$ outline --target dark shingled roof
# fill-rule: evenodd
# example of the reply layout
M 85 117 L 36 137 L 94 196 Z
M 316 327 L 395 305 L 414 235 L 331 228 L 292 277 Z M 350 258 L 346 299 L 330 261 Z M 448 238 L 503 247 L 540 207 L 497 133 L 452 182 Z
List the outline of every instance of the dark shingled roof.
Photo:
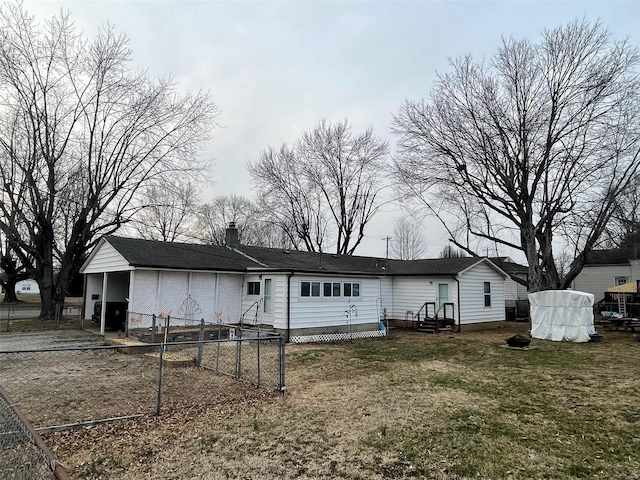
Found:
M 586 260 L 585 265 L 599 265 L 608 264 L 612 265 L 629 264 L 629 260 L 633 259 L 634 260 L 640 258 L 640 249 L 631 247 L 629 248 L 621 248 L 602 250 L 595 250 L 589 253 Z
M 443 258 L 429 259 L 409 260 L 405 261 L 399 260 L 389 260 L 390 264 L 389 272 L 394 275 L 454 275 L 481 261 L 482 257 L 459 257 L 457 258 Z
M 504 271 L 510 274 L 528 274 L 529 270 L 527 266 L 507 261 L 507 257 L 490 257 L 490 260 Z
M 317 253 L 304 251 L 288 250 L 240 245 L 236 249 L 257 260 L 268 268 L 273 269 L 320 272 L 345 273 L 382 274 L 386 272 L 388 260 L 371 257 L 332 254 L 328 253 Z
M 196 270 L 250 271 L 267 269 L 271 270 L 322 273 L 336 273 L 370 275 L 398 275 L 447 276 L 454 275 L 482 260 L 478 257 L 444 258 L 406 261 L 357 256 L 330 254 L 247 246 L 241 245 L 234 250 L 224 246 L 176 243 L 108 236 L 104 239 L 115 248 L 132 266 L 139 267 Z
M 115 248 L 132 266 L 141 267 L 196 270 L 215 270 L 244 271 L 249 267 L 258 266 L 257 264 L 239 254 L 232 251 L 226 247 L 172 242 L 165 242 L 109 236 L 104 239 Z

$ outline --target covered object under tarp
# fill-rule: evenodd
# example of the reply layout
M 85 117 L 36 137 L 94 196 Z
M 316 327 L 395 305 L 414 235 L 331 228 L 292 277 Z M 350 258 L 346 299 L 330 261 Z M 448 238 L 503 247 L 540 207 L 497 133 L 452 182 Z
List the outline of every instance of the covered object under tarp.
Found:
M 530 314 L 532 325 L 531 334 L 533 338 L 557 341 L 586 342 L 590 341 L 590 335 L 595 333 L 593 308 L 594 302 L 594 295 L 589 293 L 575 291 L 557 290 L 549 290 L 529 294 Z

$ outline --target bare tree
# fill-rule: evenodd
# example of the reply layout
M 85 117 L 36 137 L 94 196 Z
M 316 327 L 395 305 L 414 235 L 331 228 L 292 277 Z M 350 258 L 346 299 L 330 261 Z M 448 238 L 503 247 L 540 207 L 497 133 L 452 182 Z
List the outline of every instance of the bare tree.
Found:
M 243 244 L 248 245 L 275 248 L 294 248 L 287 235 L 280 227 L 268 221 L 264 220 L 265 214 L 259 206 L 249 198 L 239 195 L 216 196 L 211 202 L 203 205 L 198 209 L 197 232 L 198 238 L 205 243 L 216 245 L 225 245 L 226 228 L 232 221 L 238 230 L 239 241 Z
M 629 247 L 634 246 L 640 250 L 640 175 L 639 173 L 622 194 L 618 195 L 615 200 L 612 217 L 607 227 L 606 235 L 610 241 L 610 246 L 615 247 Z
M 16 303 L 19 301 L 16 294 L 16 286 L 18 282 L 28 279 L 29 275 L 24 265 L 21 265 L 15 254 L 12 253 L 9 242 L 2 242 L 0 245 L 0 284 L 4 290 L 4 294 L 3 303 Z
M 462 249 L 457 249 L 451 245 L 446 245 L 439 254 L 439 258 L 460 258 L 468 256 Z
M 215 245 L 225 245 L 225 231 L 229 223 L 234 222 L 238 230 L 238 235 L 240 240 L 246 244 L 247 229 L 251 224 L 255 222 L 256 212 L 256 207 L 249 198 L 239 195 L 232 194 L 228 196 L 224 195 L 215 197 L 210 203 L 205 203 L 198 208 L 197 233 L 198 237 L 205 243 Z
M 68 14 L 61 14 L 40 26 L 20 5 L 11 4 L 0 7 L 0 179 L 4 190 L 0 206 L 0 225 L 18 259 L 39 283 L 43 318 L 54 315 L 56 306 L 63 303 L 71 278 L 79 270 L 88 249 L 95 245 L 102 234 L 112 233 L 128 220 L 135 210 L 133 201 L 150 182 L 157 183 L 176 174 L 197 173 L 208 165 L 196 158 L 215 123 L 216 107 L 206 93 L 179 95 L 171 78 L 151 79 L 146 72 L 132 68 L 128 39 L 111 28 L 102 29 L 92 40 L 77 34 Z M 6 220 L 12 217 L 25 231 L 12 229 Z
M 144 203 L 131 221 L 131 225 L 142 238 L 169 242 L 182 241 L 188 241 L 192 238 L 189 232 L 193 229 L 196 218 L 195 212 L 199 202 L 197 189 L 191 181 L 178 182 L 150 185 L 143 189 L 143 195 Z
M 402 260 L 415 260 L 423 257 L 427 250 L 427 246 L 421 231 L 421 224 L 410 218 L 405 216 L 398 219 L 395 223 L 393 235 L 390 240 L 389 249 L 391 258 Z
M 587 254 L 598 245 L 614 210 L 616 200 L 640 170 L 640 84 L 636 70 L 639 59 L 638 50 L 624 41 L 617 41 L 599 24 L 577 21 L 565 26 L 544 32 L 538 44 L 527 40 L 505 39 L 497 53 L 488 62 L 476 63 L 469 56 L 452 61 L 452 72 L 439 76 L 429 102 L 406 102 L 394 119 L 394 129 L 399 138 L 396 174 L 405 194 L 418 199 L 430 210 L 439 216 L 455 244 L 472 253 L 467 236 L 483 239 L 524 252 L 529 264 L 529 286 L 531 291 L 568 287 L 583 267 Z M 573 260 L 567 272 L 560 276 L 554 257 L 554 247 L 571 251 Z
M 388 149 L 387 143 L 374 135 L 371 128 L 360 134 L 354 134 L 347 120 L 333 124 L 323 120 L 314 129 L 305 132 L 293 147 L 283 146 L 278 150 L 271 147 L 261 153 L 259 160 L 248 167 L 258 195 L 258 201 L 270 215 L 268 220 L 277 225 L 287 234 L 293 244 L 310 251 L 322 252 L 332 245 L 339 254 L 353 254 L 363 238 L 366 225 L 376 213 L 380 205 L 379 193 L 384 188 Z

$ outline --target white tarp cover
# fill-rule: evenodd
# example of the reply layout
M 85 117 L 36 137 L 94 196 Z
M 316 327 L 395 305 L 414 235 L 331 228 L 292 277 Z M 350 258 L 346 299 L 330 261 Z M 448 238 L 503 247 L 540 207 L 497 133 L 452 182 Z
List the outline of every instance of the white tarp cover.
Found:
M 589 293 L 563 290 L 549 290 L 529 294 L 530 314 L 532 325 L 531 334 L 533 338 L 557 341 L 586 342 L 590 341 L 590 335 L 595 333 L 593 309 L 594 301 L 594 295 Z

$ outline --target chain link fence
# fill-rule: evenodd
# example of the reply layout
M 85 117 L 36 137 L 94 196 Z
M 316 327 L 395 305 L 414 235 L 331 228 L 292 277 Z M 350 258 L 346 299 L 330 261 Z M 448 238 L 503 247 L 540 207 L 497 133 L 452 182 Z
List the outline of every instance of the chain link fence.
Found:
M 52 431 L 82 424 L 113 420 L 153 413 L 160 414 L 162 405 L 205 405 L 219 401 L 214 392 L 246 388 L 241 385 L 285 392 L 284 356 L 285 344 L 282 336 L 216 325 L 216 339 L 164 342 L 166 329 L 162 329 L 155 343 L 134 342 L 128 339 L 119 339 L 124 344 L 108 346 L 87 346 L 33 350 L 0 351 L 0 384 L 18 402 L 27 418 L 41 431 Z M 196 331 L 198 337 L 205 336 L 205 327 Z
M 82 308 L 82 303 L 71 301 L 56 306 L 54 315 L 50 319 L 42 320 L 38 319 L 40 312 L 40 303 L 26 303 L 8 304 L 0 303 L 0 332 L 21 332 L 42 331 L 60 329 L 76 329 L 81 328 L 82 324 L 81 314 Z
M 69 480 L 66 472 L 62 466 L 56 462 L 53 456 L 40 437 L 11 400 L 4 390 L 0 386 L 0 474 L 4 480 L 21 479 L 56 480 Z

